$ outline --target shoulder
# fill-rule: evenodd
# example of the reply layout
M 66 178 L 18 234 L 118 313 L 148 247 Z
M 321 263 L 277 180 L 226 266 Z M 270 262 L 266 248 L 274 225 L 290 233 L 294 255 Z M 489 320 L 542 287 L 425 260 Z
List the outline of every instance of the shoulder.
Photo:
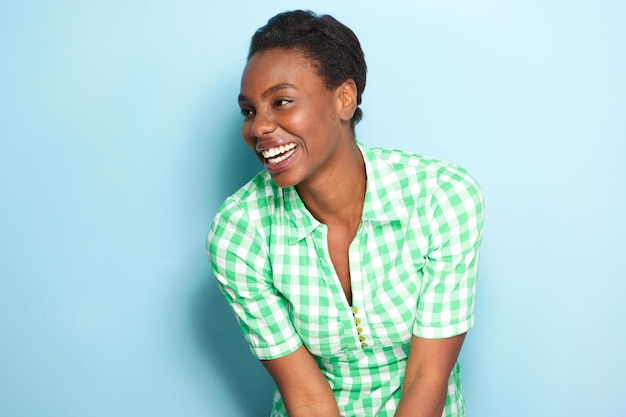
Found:
M 427 156 L 402 150 L 378 148 L 371 148 L 361 147 L 364 153 L 378 175 L 392 177 L 394 182 L 398 182 L 402 190 L 415 196 L 418 194 L 422 196 L 429 195 L 466 190 L 472 194 L 479 195 L 482 200 L 481 188 L 475 178 L 464 168 L 452 163 Z
M 246 213 L 251 220 L 262 217 L 264 213 L 271 212 L 279 195 L 279 190 L 272 180 L 266 170 L 260 172 L 248 182 L 225 200 L 218 210 L 216 218 L 229 218 Z
M 268 173 L 264 170 L 255 176 L 247 183 L 225 200 L 219 208 L 213 220 L 207 239 L 207 246 L 226 240 L 230 240 L 234 236 L 258 236 L 273 212 L 276 205 L 276 199 L 280 198 L 280 193 L 278 188 L 271 179 Z

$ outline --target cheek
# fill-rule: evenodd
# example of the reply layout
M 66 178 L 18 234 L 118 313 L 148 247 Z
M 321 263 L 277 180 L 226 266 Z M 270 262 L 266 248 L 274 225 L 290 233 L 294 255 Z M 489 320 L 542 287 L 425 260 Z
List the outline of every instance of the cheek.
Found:
M 313 132 L 317 131 L 320 127 L 320 123 L 323 119 L 320 119 L 320 112 L 312 109 L 299 109 L 290 112 L 276 119 L 276 121 L 280 128 L 296 136 L 309 135 Z

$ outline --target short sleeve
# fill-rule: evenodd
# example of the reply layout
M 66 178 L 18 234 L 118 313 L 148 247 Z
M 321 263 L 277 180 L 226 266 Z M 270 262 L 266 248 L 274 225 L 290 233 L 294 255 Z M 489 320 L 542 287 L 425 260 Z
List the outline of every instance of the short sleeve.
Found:
M 479 249 L 482 237 L 484 210 L 483 196 L 479 186 L 473 178 L 460 168 L 448 166 L 439 173 L 438 187 L 433 192 L 427 209 L 430 239 L 428 256 L 422 270 L 423 277 L 413 334 L 423 338 L 446 338 L 464 333 L 472 327 Z
M 264 360 L 284 356 L 296 350 L 302 343 L 289 318 L 286 301 L 273 286 L 271 277 L 272 273 L 266 244 L 255 225 L 251 223 L 245 211 L 233 205 L 225 204 L 214 220 L 207 238 L 207 250 L 209 259 L 220 289 L 233 310 L 245 337 L 249 344 L 253 354 L 258 358 Z

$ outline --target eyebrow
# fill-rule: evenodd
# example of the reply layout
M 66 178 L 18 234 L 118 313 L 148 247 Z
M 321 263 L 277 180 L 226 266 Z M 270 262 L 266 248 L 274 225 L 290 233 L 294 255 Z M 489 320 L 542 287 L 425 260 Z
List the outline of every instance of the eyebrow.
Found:
M 261 98 L 264 98 L 271 94 L 283 89 L 292 88 L 296 89 L 295 88 L 297 87 L 293 84 L 289 83 L 280 83 L 271 87 L 266 90 L 261 94 Z M 239 94 L 238 98 L 238 102 L 241 102 L 250 101 L 247 96 L 240 94 Z

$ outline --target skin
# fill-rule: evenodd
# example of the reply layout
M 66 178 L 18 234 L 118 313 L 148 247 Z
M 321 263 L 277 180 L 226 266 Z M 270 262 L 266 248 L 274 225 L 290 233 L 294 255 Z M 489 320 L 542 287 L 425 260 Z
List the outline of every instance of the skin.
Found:
M 242 129 L 243 139 L 265 166 L 277 185 L 283 187 L 294 186 L 307 208 L 315 218 L 328 226 L 328 245 L 331 259 L 349 305 L 352 298 L 349 267 L 348 250 L 360 223 L 366 186 L 366 176 L 363 158 L 355 142 L 350 120 L 356 109 L 356 85 L 350 78 L 335 88 L 328 88 L 306 56 L 294 49 L 271 49 L 254 55 L 249 60 L 243 72 L 239 102 L 244 118 Z M 430 340 L 413 337 L 397 417 L 441 417 L 445 399 L 448 378 L 463 343 L 464 334 L 450 339 Z M 262 362 L 278 386 L 290 417 L 313 416 L 335 417 L 339 412 L 331 388 L 307 349 L 303 345 L 294 352 L 281 358 Z M 266 158 L 262 154 L 273 149 L 280 153 L 282 145 L 282 153 Z M 287 157 L 278 163 L 270 163 L 277 156 Z
M 303 202 L 314 217 L 328 226 L 328 241 L 330 255 L 349 303 L 351 299 L 348 254 L 348 247 L 353 238 L 360 223 L 366 184 L 364 161 L 354 139 L 350 121 L 356 109 L 356 86 L 350 79 L 333 89 L 328 89 L 308 59 L 298 51 L 273 49 L 252 56 L 243 73 L 239 103 L 245 118 L 242 128 L 243 139 L 267 168 L 276 184 L 283 187 L 295 186 Z M 277 169 L 267 162 L 261 151 L 288 144 L 296 144 L 293 155 Z

